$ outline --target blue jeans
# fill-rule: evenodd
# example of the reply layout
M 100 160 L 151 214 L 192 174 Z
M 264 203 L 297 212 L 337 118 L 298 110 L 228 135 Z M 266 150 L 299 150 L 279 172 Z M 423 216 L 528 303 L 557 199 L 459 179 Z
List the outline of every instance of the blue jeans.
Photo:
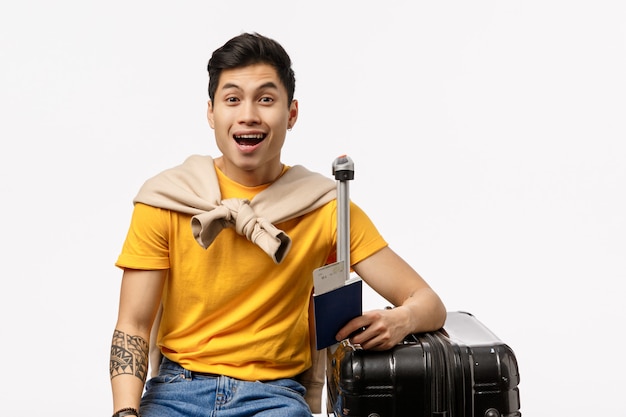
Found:
M 146 390 L 141 400 L 140 413 L 143 417 L 250 417 L 254 416 L 265 417 L 311 417 L 312 413 L 304 399 L 305 388 L 294 379 L 283 379 L 271 381 L 244 381 L 221 375 L 203 375 L 186 370 L 176 363 L 164 358 L 159 371 L 159 375 L 149 380 L 146 385 Z

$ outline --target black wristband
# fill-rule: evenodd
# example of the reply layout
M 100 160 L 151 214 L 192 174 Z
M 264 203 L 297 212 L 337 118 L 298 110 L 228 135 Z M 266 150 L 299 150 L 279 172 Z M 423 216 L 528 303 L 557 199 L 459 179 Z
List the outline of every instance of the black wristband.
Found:
M 137 409 L 130 407 L 125 408 L 121 409 L 114 413 L 112 417 L 118 417 L 133 416 L 140 417 L 140 415 Z

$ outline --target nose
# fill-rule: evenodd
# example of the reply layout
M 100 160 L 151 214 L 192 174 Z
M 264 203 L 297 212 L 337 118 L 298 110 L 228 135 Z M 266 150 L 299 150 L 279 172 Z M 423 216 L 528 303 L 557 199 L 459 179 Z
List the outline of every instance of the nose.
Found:
M 257 107 L 254 102 L 248 101 L 243 101 L 239 107 L 240 111 L 239 117 L 240 123 L 248 125 L 260 123 L 260 116 Z

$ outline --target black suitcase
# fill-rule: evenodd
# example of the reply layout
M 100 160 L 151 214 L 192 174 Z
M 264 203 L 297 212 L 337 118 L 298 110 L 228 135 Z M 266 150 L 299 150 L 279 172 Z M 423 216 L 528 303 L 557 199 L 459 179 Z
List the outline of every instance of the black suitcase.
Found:
M 380 352 L 360 350 L 345 341 L 328 349 L 327 362 L 327 410 L 330 415 L 361 417 L 520 417 L 519 376 L 517 361 L 513 351 L 471 314 L 463 312 L 449 312 L 443 329 L 433 332 L 410 335 L 400 344 L 389 350 Z

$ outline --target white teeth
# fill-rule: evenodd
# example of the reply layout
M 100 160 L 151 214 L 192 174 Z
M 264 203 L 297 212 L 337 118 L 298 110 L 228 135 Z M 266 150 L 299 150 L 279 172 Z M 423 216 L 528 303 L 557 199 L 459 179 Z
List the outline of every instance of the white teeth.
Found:
M 249 135 L 237 135 L 236 138 L 241 139 L 262 139 L 264 135 L 260 134 L 251 135 L 253 134 Z

